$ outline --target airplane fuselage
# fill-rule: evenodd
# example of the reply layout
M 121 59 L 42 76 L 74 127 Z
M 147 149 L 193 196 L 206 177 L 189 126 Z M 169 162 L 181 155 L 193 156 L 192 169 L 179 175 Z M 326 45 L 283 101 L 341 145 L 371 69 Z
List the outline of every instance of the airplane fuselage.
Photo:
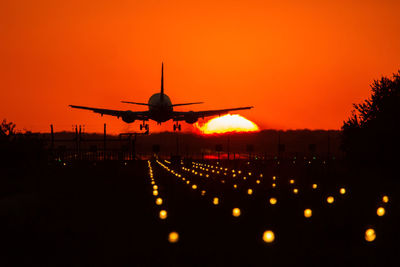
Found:
M 165 94 L 164 94 L 157 93 L 152 95 L 149 99 L 148 103 L 149 107 L 149 111 L 151 115 L 151 119 L 157 121 L 158 123 L 165 122 L 169 120 L 173 117 L 173 107 L 170 98 Z

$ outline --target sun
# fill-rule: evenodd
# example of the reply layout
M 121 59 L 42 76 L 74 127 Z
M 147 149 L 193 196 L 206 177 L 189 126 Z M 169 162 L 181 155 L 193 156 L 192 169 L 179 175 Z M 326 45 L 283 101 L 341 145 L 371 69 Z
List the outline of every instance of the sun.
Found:
M 214 118 L 205 123 L 201 123 L 196 122 L 194 125 L 195 128 L 199 130 L 204 134 L 218 134 L 232 132 L 255 132 L 260 130 L 258 126 L 253 122 L 241 116 L 236 114 L 232 115 L 228 114 L 223 116 Z

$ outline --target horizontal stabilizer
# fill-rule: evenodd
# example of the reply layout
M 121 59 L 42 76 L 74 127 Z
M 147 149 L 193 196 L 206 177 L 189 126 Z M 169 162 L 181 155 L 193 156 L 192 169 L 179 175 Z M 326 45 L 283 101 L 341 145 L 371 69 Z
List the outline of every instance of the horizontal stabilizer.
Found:
M 193 102 L 191 103 L 186 103 L 174 104 L 171 106 L 178 106 L 191 105 L 198 104 L 202 104 L 205 102 Z

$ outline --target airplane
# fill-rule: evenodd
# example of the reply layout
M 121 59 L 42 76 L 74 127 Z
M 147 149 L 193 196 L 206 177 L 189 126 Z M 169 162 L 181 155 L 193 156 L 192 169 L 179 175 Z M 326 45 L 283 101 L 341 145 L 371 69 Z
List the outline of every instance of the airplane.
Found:
M 72 108 L 88 110 L 101 114 L 101 116 L 106 115 L 116 116 L 118 118 L 122 118 L 123 121 L 127 123 L 132 123 L 136 120 L 143 121 L 140 125 L 140 130 L 144 130 L 149 131 L 149 125 L 146 121 L 151 120 L 156 121 L 158 125 L 171 119 L 175 122 L 173 126 L 173 131 L 181 130 L 181 125 L 179 122 L 184 121 L 190 124 L 197 122 L 199 118 L 218 115 L 219 116 L 230 112 L 230 111 L 245 110 L 253 108 L 252 106 L 233 108 L 215 110 L 195 111 L 174 111 L 173 108 L 179 106 L 201 104 L 204 102 L 197 102 L 174 104 L 173 105 L 170 99 L 164 92 L 164 85 L 163 64 L 162 62 L 161 77 L 161 92 L 154 94 L 149 98 L 148 103 L 142 103 L 126 101 L 120 101 L 123 103 L 148 106 L 148 111 L 117 110 L 105 109 L 73 105 L 68 105 Z

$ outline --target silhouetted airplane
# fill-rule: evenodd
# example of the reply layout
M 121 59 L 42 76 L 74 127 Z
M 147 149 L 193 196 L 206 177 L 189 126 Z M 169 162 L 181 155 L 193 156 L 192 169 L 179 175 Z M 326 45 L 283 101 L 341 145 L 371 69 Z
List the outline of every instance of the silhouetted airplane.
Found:
M 174 131 L 181 130 L 181 126 L 178 122 L 183 121 L 192 124 L 196 122 L 200 118 L 216 115 L 220 115 L 225 114 L 231 111 L 250 109 L 252 108 L 252 106 L 217 110 L 195 111 L 174 111 L 172 107 L 187 105 L 200 104 L 204 102 L 185 103 L 177 104 L 173 104 L 168 96 L 164 93 L 163 64 L 162 62 L 161 88 L 161 92 L 152 95 L 147 103 L 141 103 L 125 101 L 120 102 L 131 104 L 148 106 L 148 111 L 134 111 L 126 110 L 128 111 L 104 109 L 87 107 L 82 106 L 70 105 L 70 107 L 80 109 L 90 110 L 96 113 L 100 113 L 102 116 L 107 115 L 116 116 L 117 118 L 121 117 L 124 122 L 128 123 L 132 123 L 136 120 L 139 120 L 143 122 L 140 126 L 140 130 L 144 129 L 148 131 L 149 129 L 149 125 L 145 123 L 150 119 L 155 121 L 160 124 L 171 119 L 176 122 L 173 127 Z

